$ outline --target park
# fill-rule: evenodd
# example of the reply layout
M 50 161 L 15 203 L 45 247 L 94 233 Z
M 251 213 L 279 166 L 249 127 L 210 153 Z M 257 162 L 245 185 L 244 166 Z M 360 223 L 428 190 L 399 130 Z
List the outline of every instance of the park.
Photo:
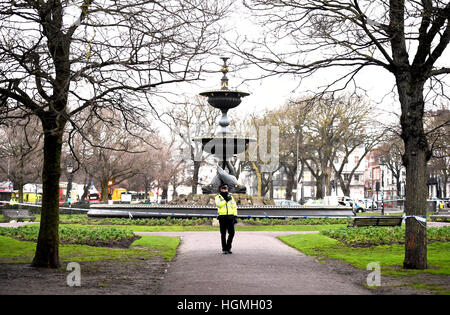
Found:
M 130 1 L 114 5 L 90 0 L 17 3 L 12 1 L 1 4 L 0 77 L 0 200 L 2 212 L 0 218 L 0 294 L 158 295 L 162 296 L 195 295 L 448 295 L 450 291 L 449 209 L 450 113 L 448 95 L 450 4 L 438 0 L 412 4 L 401 1 L 370 3 L 330 1 L 213 1 L 167 2 Z M 272 300 L 221 301 L 222 308 L 272 308 Z M 219 304 L 184 300 L 178 307 L 189 310 L 218 308 Z

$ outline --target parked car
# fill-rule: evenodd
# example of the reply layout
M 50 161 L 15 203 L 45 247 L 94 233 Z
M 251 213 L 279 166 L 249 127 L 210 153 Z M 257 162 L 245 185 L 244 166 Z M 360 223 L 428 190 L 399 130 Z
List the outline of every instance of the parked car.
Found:
M 354 203 L 354 200 L 351 198 L 347 196 L 340 196 L 342 197 L 337 197 L 338 203 L 345 206 L 353 207 Z
M 446 202 L 443 200 L 436 198 L 438 197 L 433 197 L 428 199 L 427 200 L 428 206 L 428 210 L 433 211 L 439 211 L 441 208 L 441 204 L 443 208 L 444 206 L 445 208 Z
M 344 206 L 351 207 L 354 209 L 354 212 L 364 212 L 366 211 L 366 207 L 365 203 L 361 200 L 355 200 L 347 196 L 339 196 L 341 197 L 337 197 L 337 203 Z
M 364 200 L 355 200 L 354 202 L 355 206 L 354 206 L 356 214 L 358 212 L 365 212 L 367 208 L 366 204 L 365 204 Z
M 323 204 L 327 206 L 339 206 L 363 208 L 365 209 L 365 206 L 361 203 L 356 202 L 355 200 L 347 196 L 326 196 L 323 200 Z
M 323 206 L 324 204 L 324 200 L 322 199 L 309 199 L 302 205 L 307 206 Z
M 444 206 L 448 208 L 450 208 L 450 198 L 444 198 Z
M 275 205 L 280 206 L 300 206 L 300 204 L 298 202 L 290 200 L 275 200 Z
M 376 210 L 378 209 L 377 202 L 376 200 L 370 199 L 364 199 L 363 202 L 364 203 L 367 210 Z
M 97 193 L 90 193 L 92 194 L 88 194 L 88 200 L 90 204 L 95 204 L 100 203 L 100 195 Z

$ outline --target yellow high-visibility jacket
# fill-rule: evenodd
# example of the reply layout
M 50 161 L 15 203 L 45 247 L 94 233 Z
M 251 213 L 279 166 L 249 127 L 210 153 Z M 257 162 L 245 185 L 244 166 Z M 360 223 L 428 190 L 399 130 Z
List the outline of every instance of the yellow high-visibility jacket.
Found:
M 218 215 L 232 215 L 237 216 L 237 208 L 235 200 L 234 199 L 230 194 L 231 198 L 232 199 L 227 202 L 219 193 L 215 198 L 215 203 L 218 209 Z

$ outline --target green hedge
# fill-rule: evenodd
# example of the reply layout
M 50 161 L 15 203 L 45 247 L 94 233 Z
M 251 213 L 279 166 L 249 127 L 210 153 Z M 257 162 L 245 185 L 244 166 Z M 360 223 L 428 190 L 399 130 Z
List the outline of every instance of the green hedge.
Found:
M 82 244 L 94 246 L 113 246 L 128 247 L 131 242 L 139 238 L 131 230 L 123 230 L 115 228 L 97 228 L 71 227 L 59 226 L 60 243 L 71 244 Z M 0 227 L 0 235 L 6 236 L 21 240 L 32 241 L 37 241 L 39 230 L 39 225 L 29 225 L 16 228 L 10 228 Z
M 172 217 L 150 218 L 133 219 L 125 218 L 94 218 L 83 215 L 60 215 L 60 224 L 79 224 L 102 225 L 135 225 L 158 226 L 186 226 L 207 225 L 211 225 L 212 221 L 212 218 L 176 218 Z M 267 218 L 238 218 L 238 221 L 248 225 L 320 225 L 343 224 L 347 224 L 349 220 L 345 218 L 339 219 L 333 218 L 329 219 L 325 218 L 303 218 L 295 219 L 289 218 L 285 219 Z
M 238 222 L 242 222 L 246 224 L 253 225 L 322 225 L 343 224 L 347 224 L 349 220 L 345 218 L 299 218 L 295 219 L 291 218 L 282 219 L 270 218 L 251 218 L 247 219 L 238 219 Z
M 339 240 L 349 246 L 366 246 L 390 244 L 404 244 L 405 232 L 405 227 L 367 227 L 349 228 L 345 227 L 343 228 L 320 231 L 321 233 L 329 237 Z M 429 242 L 438 241 L 450 241 L 450 227 L 441 227 L 439 228 L 431 227 L 427 229 L 427 237 Z

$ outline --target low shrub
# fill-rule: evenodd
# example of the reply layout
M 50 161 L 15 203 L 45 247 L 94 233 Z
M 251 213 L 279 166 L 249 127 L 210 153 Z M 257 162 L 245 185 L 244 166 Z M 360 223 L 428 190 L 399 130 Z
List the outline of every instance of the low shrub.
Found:
M 60 215 L 60 224 L 79 224 L 102 225 L 134 225 L 157 226 L 186 226 L 207 225 L 211 225 L 212 221 L 212 218 L 178 218 L 172 217 L 150 218 L 139 218 L 135 219 L 125 218 L 92 218 L 85 215 Z M 321 225 L 344 224 L 348 224 L 348 219 L 344 218 L 299 218 L 295 219 L 291 218 L 239 218 L 238 221 L 245 224 L 252 225 Z
M 172 217 L 150 218 L 139 218 L 135 219 L 125 218 L 92 218 L 85 215 L 60 215 L 60 224 L 78 224 L 101 225 L 143 225 L 147 226 L 178 225 L 184 226 L 189 225 L 200 225 L 211 224 L 212 218 L 176 218 Z
M 122 230 L 115 228 L 99 228 L 71 227 L 59 226 L 59 232 L 60 242 L 64 244 L 78 244 L 94 246 L 128 247 L 135 240 L 141 238 L 128 230 Z M 6 236 L 21 240 L 32 241 L 37 241 L 39 230 L 39 225 L 29 225 L 16 228 L 8 228 L 0 227 L 0 235 Z
M 345 227 L 341 228 L 321 231 L 321 233 L 327 236 L 338 240 L 349 246 L 370 246 L 377 245 L 400 244 L 404 244 L 405 232 L 405 227 L 367 227 L 349 228 Z M 427 229 L 427 236 L 428 242 L 439 241 L 450 241 L 450 227 L 443 227 L 439 228 L 431 227 Z
M 247 219 L 239 219 L 240 222 L 251 225 L 322 225 L 343 224 L 347 224 L 349 219 L 343 218 L 299 218 L 295 219 L 291 218 L 282 219 L 272 218 L 249 218 Z

